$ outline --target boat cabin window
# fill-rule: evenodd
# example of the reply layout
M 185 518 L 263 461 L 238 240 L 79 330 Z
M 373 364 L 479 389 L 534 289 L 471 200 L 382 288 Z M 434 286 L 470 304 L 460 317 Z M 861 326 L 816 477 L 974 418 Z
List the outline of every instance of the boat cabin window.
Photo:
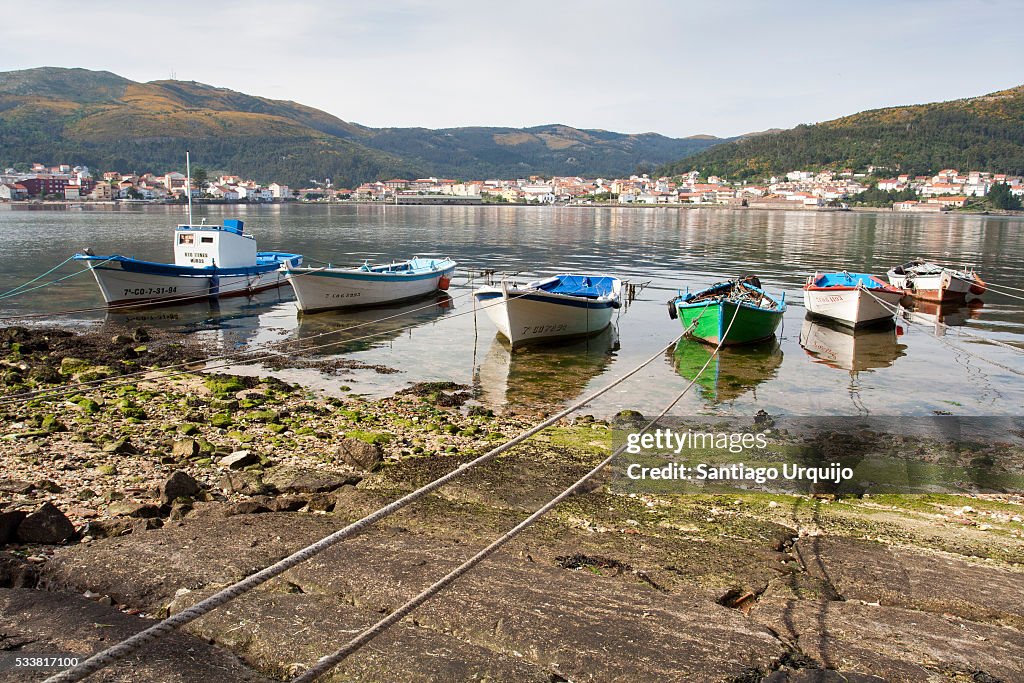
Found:
M 201 242 L 204 243 L 211 243 L 211 245 L 214 241 L 214 238 L 211 236 L 204 236 L 202 237 L 201 238 Z
M 178 239 L 178 243 L 182 245 L 189 245 L 194 244 L 194 235 L 190 233 L 181 233 Z

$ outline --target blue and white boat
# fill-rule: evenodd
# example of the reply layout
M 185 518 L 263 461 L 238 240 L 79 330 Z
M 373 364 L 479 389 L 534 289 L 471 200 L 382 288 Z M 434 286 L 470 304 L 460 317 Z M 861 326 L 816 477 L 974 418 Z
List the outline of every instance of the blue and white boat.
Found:
M 415 257 L 406 261 L 380 265 L 365 263 L 357 268 L 338 268 L 329 266 L 324 268 L 301 267 L 285 264 L 282 268 L 296 295 L 298 310 L 304 313 L 384 305 L 417 299 L 447 289 L 457 263 L 449 258 L 437 259 Z
M 620 307 L 621 282 L 618 278 L 602 275 L 560 274 L 520 286 L 503 281 L 500 286 L 483 286 L 473 294 L 501 334 L 509 340 L 513 348 L 529 342 L 542 341 L 595 334 L 605 329 L 611 322 L 614 311 Z
M 246 295 L 280 286 L 287 281 L 281 269 L 282 265 L 300 266 L 302 255 L 282 252 L 258 252 L 255 237 L 245 233 L 242 220 L 228 219 L 222 225 L 190 224 L 177 225 L 174 235 L 174 263 L 152 262 L 115 254 L 106 256 L 96 255 L 87 250 L 74 258 L 90 266 L 107 305 L 146 305 L 193 302 L 199 299 Z

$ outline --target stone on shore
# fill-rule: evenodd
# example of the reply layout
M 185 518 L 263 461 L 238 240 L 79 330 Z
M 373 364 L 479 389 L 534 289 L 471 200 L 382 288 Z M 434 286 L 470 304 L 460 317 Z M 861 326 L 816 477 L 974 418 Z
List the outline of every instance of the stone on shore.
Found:
M 267 474 L 266 481 L 281 493 L 290 494 L 306 494 L 330 492 L 348 484 L 358 483 L 363 477 L 350 474 L 341 474 L 306 468 L 278 467 Z
M 38 509 L 24 518 L 19 525 L 17 531 L 18 539 L 26 543 L 59 544 L 66 542 L 74 536 L 75 528 L 65 515 L 53 503 L 46 502 Z
M 195 457 L 200 451 L 199 445 L 195 439 L 187 438 L 183 438 L 174 440 L 171 450 L 171 455 L 178 459 L 189 459 Z
M 28 514 L 22 510 L 4 510 L 0 512 L 0 545 L 6 544 L 15 538 L 18 527 Z
M 222 458 L 218 462 L 219 464 L 230 469 L 241 469 L 259 462 L 259 458 L 249 450 L 238 450 Z
M 338 449 L 338 454 L 344 463 L 355 469 L 370 471 L 381 462 L 382 450 L 378 445 L 369 443 L 359 439 L 346 437 L 342 439 Z
M 163 504 L 169 504 L 180 498 L 194 498 L 201 492 L 201 488 L 197 481 L 191 476 L 182 470 L 176 470 L 172 474 L 163 484 L 161 487 L 160 499 Z

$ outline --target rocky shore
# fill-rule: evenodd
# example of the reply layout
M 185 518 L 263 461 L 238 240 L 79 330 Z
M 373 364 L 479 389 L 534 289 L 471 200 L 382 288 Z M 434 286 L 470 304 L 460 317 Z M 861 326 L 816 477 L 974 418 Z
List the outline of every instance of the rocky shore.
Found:
M 1024 680 L 1024 503 L 1021 497 L 932 495 L 843 498 L 764 494 L 661 496 L 619 493 L 605 481 L 575 496 L 460 582 L 337 669 L 330 681 L 480 681 L 943 681 L 992 683 Z M 0 329 L 0 655 L 95 652 L 328 534 L 519 433 L 535 422 L 535 415 L 495 415 L 473 403 L 473 388 L 449 383 L 418 385 L 381 400 L 328 398 L 272 379 L 211 375 L 179 366 L 207 355 L 190 338 L 151 330 L 99 328 L 86 332 L 17 328 Z M 193 624 L 161 645 L 94 678 L 111 681 L 279 681 L 295 674 L 428 585 L 565 487 L 603 457 L 612 441 L 607 423 L 584 416 L 554 427 L 415 504 Z M 0 680 L 42 680 L 47 673 L 0 670 Z

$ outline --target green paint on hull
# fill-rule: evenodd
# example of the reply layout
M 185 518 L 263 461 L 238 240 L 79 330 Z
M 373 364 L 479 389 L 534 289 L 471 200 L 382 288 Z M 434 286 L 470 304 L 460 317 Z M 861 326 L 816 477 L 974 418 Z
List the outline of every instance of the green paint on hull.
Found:
M 722 334 L 728 329 L 724 346 L 748 344 L 767 339 L 772 336 L 780 323 L 784 314 L 780 311 L 774 311 L 740 305 L 739 313 L 735 313 L 736 305 L 730 301 L 720 302 L 714 302 L 706 306 L 703 303 L 691 306 L 677 306 L 679 319 L 685 331 L 696 321 L 696 327 L 690 332 L 690 336 L 710 344 L 718 345 Z

